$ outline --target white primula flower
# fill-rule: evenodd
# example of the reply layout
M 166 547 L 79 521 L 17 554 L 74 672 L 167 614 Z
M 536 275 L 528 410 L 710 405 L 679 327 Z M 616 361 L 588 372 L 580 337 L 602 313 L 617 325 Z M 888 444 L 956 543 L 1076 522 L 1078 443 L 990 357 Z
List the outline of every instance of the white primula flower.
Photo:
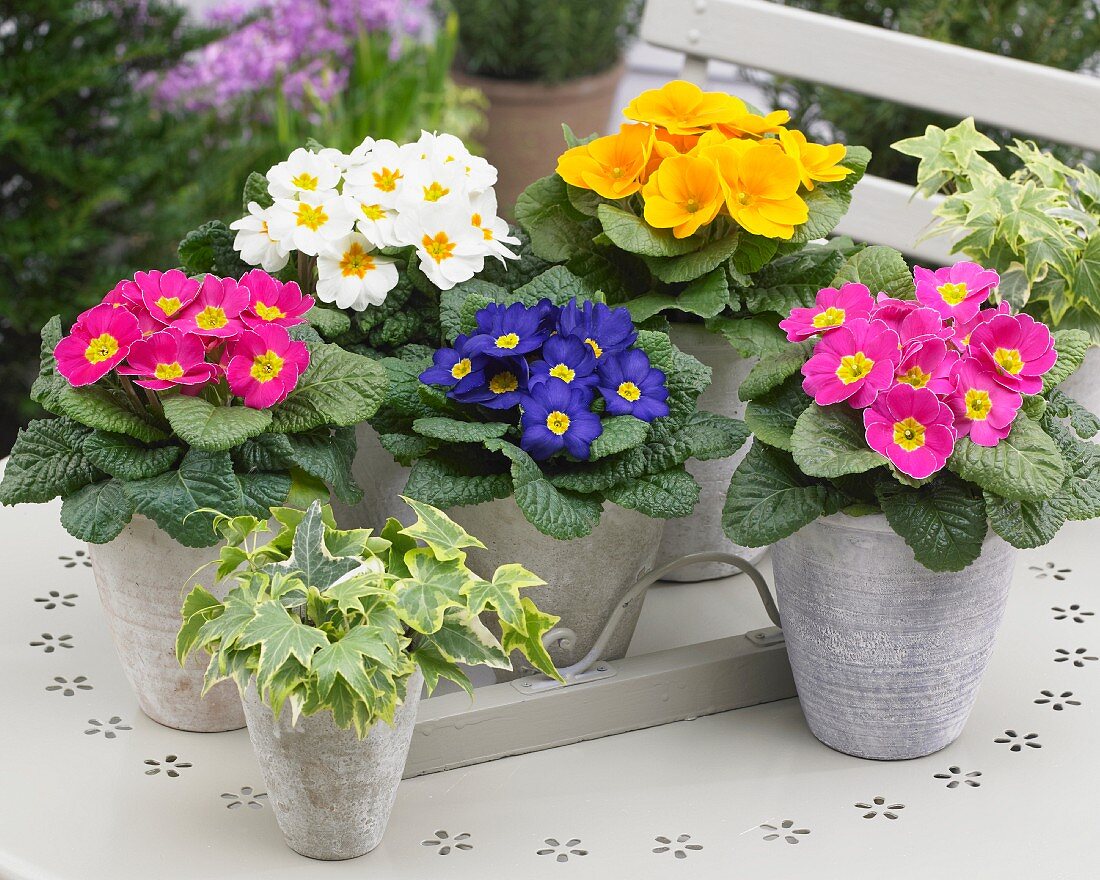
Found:
M 312 193 L 316 194 L 335 191 L 341 176 L 340 168 L 329 158 L 318 154 L 304 148 L 297 148 L 290 155 L 287 160 L 272 167 L 266 174 L 269 185 L 269 191 L 274 199 L 293 198 L 304 193 Z
M 354 219 L 343 197 L 334 192 L 317 194 L 303 192 L 298 199 L 277 199 L 269 211 L 268 224 L 272 236 L 286 248 L 296 250 L 311 256 L 317 256 L 327 244 L 341 238 L 351 232 Z
M 284 268 L 289 259 L 289 249 L 283 247 L 281 243 L 272 237 L 268 226 L 270 209 L 261 208 L 259 204 L 253 201 L 248 204 L 248 215 L 230 224 L 229 229 L 237 231 L 232 245 L 241 255 L 241 259 L 247 264 L 260 267 L 267 272 L 275 272 Z
M 372 253 L 370 242 L 360 233 L 352 233 L 342 238 L 330 243 L 317 259 L 318 279 L 316 293 L 323 302 L 335 303 L 337 307 L 363 311 L 369 306 L 383 304 L 389 291 L 399 282 L 395 260 Z
M 374 139 L 368 136 L 345 157 L 345 163 L 342 167 L 346 170 L 364 163 L 372 152 L 376 143 Z
M 471 224 L 469 202 L 463 202 L 445 210 L 434 206 L 428 210 L 402 212 L 395 223 L 397 235 L 403 240 L 411 240 L 415 244 L 421 270 L 441 290 L 451 289 L 454 285 L 468 280 L 483 269 L 487 251 L 482 232 Z
M 440 164 L 455 164 L 461 168 L 467 179 L 467 190 L 474 192 L 480 192 L 493 186 L 497 179 L 497 170 L 486 159 L 471 154 L 459 138 L 448 133 L 436 134 L 422 131 L 420 139 L 413 146 L 418 158 Z
M 361 187 L 345 186 L 344 197 L 355 220 L 357 230 L 361 233 L 376 247 L 404 246 L 411 243 L 398 240 L 393 227 L 397 216 L 397 211 L 380 203 L 375 197 L 375 192 L 372 187 Z
M 418 212 L 424 209 L 450 209 L 456 205 L 469 203 L 468 181 L 462 166 L 454 163 L 439 162 L 435 160 L 422 160 L 410 165 L 406 172 L 406 180 L 396 204 L 398 212 Z
M 350 167 L 344 175 L 345 187 L 351 187 L 358 191 L 369 190 L 374 196 L 372 203 L 378 203 L 390 209 L 394 206 L 404 186 L 406 171 L 412 160 L 407 147 L 402 147 L 389 140 L 381 140 L 374 143 L 372 148 L 361 163 Z
M 497 215 L 497 202 L 495 191 L 490 188 L 472 198 L 470 202 L 471 218 L 471 225 L 480 231 L 483 237 L 483 246 L 503 264 L 506 259 L 518 259 L 517 255 L 505 245 L 520 245 L 520 240 L 512 235 L 507 221 Z

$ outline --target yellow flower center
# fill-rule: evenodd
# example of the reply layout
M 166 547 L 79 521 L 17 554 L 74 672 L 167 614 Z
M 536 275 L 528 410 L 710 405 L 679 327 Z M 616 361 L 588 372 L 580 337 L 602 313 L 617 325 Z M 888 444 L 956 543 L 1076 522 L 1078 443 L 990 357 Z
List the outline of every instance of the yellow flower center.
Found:
M 312 231 L 316 231 L 327 222 L 329 218 L 322 205 L 312 206 L 302 201 L 297 209 L 296 222 L 297 226 L 305 226 Z
M 911 452 L 925 445 L 925 426 L 911 417 L 894 423 L 893 430 L 894 443 L 900 446 L 906 451 Z
M 694 213 L 698 211 L 701 206 L 698 200 L 694 198 L 690 198 L 683 205 L 684 209 L 689 213 Z
M 385 192 L 391 192 L 395 190 L 398 180 L 402 179 L 403 175 L 398 168 L 393 170 L 383 167 L 381 172 L 373 172 L 374 186 L 379 190 Z
M 373 221 L 377 221 L 383 219 L 385 216 L 385 211 L 381 205 L 375 204 L 370 205 L 362 204 L 361 209 L 362 213 L 369 219 Z
M 271 350 L 256 357 L 250 370 L 250 375 L 260 383 L 265 383 L 274 379 L 280 374 L 284 365 L 284 359 Z
M 184 371 L 181 365 L 177 362 L 168 363 L 158 363 L 154 372 L 155 377 L 160 380 L 172 380 L 180 378 L 184 375 Z
M 489 383 L 490 390 L 495 394 L 502 394 L 514 391 L 518 388 L 518 379 L 513 373 L 507 371 L 496 374 L 492 377 Z
M 488 227 L 483 227 L 482 229 L 483 239 L 489 241 L 493 240 L 494 236 L 492 230 Z
M 463 378 L 471 373 L 472 367 L 470 358 L 462 358 L 453 365 L 450 372 L 453 378 L 458 379 Z
M 859 381 L 868 375 L 874 367 L 875 361 L 866 357 L 863 352 L 859 351 L 852 355 L 841 357 L 839 366 L 836 373 L 841 382 L 846 385 Z
M 436 202 L 446 195 L 450 192 L 449 188 L 445 188 L 437 181 L 433 181 L 431 185 L 427 187 L 423 187 L 423 197 L 426 202 Z
M 513 349 L 519 344 L 520 340 L 519 336 L 514 332 L 501 335 L 496 338 L 495 342 L 496 348 L 507 349 Z
M 356 242 L 351 245 L 348 251 L 343 253 L 339 265 L 343 277 L 355 276 L 362 280 L 366 273 L 376 268 L 373 256 L 366 254 L 361 245 Z
M 618 386 L 617 391 L 618 395 L 626 400 L 633 402 L 637 401 L 641 396 L 641 391 L 635 383 L 628 381 L 624 381 Z
M 845 310 L 834 307 L 829 307 L 813 317 L 812 324 L 814 328 L 819 329 L 830 328 L 840 326 L 844 323 L 846 314 Z
M 269 306 L 262 302 L 258 302 L 253 306 L 253 310 L 263 321 L 271 321 L 281 319 L 287 316 L 285 312 L 275 306 Z
M 228 324 L 228 319 L 224 311 L 221 307 L 211 305 L 204 308 L 196 317 L 196 324 L 199 328 L 207 330 L 220 329 Z
M 913 366 L 907 371 L 897 377 L 898 381 L 910 385 L 915 388 L 924 388 L 932 377 L 930 373 L 926 373 L 918 366 Z
M 1024 365 L 1020 352 L 1016 349 L 1011 349 L 997 348 L 994 354 L 994 359 L 997 364 L 1008 373 L 1015 375 L 1020 373 Z
M 471 217 L 471 225 L 475 227 L 480 228 L 482 223 L 482 219 L 480 213 L 474 213 Z
M 318 178 L 304 172 L 297 175 L 291 179 L 291 184 L 298 189 L 308 191 L 316 191 L 319 182 Z
M 161 296 L 154 304 L 167 316 L 171 316 L 182 307 L 181 300 L 177 297 L 169 297 Z
M 87 361 L 93 364 L 108 360 L 118 352 L 119 347 L 118 340 L 109 333 L 105 333 L 90 340 L 84 354 Z
M 950 305 L 959 305 L 967 297 L 967 285 L 964 283 L 946 283 L 936 288 L 943 301 Z
M 596 358 L 600 358 L 603 354 L 603 350 L 596 341 L 590 338 L 585 338 L 585 343 L 589 345 L 592 349 Z
M 440 231 L 434 238 L 427 234 L 422 238 L 422 245 L 427 253 L 437 264 L 446 259 L 452 258 L 456 246 L 455 242 L 451 241 L 444 231 Z
M 964 398 L 967 419 L 983 421 L 987 419 L 992 405 L 989 392 L 981 389 L 971 388 L 966 393 Z
M 567 383 L 571 383 L 575 377 L 575 371 L 562 362 L 549 369 L 549 375 L 553 376 L 562 380 Z
M 563 435 L 568 429 L 570 425 L 570 419 L 566 414 L 559 411 L 551 411 L 546 418 L 546 427 L 555 434 L 559 436 Z

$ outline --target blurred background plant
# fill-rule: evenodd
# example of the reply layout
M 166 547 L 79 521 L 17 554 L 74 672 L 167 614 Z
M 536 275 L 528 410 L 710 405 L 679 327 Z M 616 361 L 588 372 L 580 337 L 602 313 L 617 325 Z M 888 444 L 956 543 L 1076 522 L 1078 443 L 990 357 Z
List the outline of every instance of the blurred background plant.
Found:
M 1066 70 L 1100 73 L 1100 4 L 1095 0 L 910 0 L 776 0 L 790 6 Z M 910 183 L 916 178 L 916 160 L 889 149 L 892 142 L 923 132 L 930 123 L 947 129 L 958 120 L 925 111 L 797 80 L 753 77 L 774 105 L 787 108 L 817 140 L 836 140 L 868 146 L 873 156 L 868 173 Z M 1012 154 L 1001 152 L 988 157 L 1004 173 L 1012 172 L 1015 163 Z M 1079 153 L 1059 145 L 1040 144 L 1071 164 L 1081 159 Z M 1011 133 L 984 126 L 981 130 L 999 144 L 1011 144 Z

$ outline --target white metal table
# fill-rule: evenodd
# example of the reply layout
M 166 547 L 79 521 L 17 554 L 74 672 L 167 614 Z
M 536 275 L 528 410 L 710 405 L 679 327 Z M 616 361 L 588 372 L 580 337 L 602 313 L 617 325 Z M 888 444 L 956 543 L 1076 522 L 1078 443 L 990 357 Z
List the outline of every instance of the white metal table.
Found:
M 563 877 L 636 878 L 767 876 L 788 880 L 828 878 L 1090 878 L 1100 876 L 1095 807 L 1100 778 L 1095 719 L 1100 708 L 1100 598 L 1097 594 L 1100 529 L 1094 524 L 1072 524 L 1047 548 L 1020 554 L 1007 617 L 976 709 L 961 740 L 939 754 L 902 764 L 861 761 L 831 751 L 812 738 L 793 699 L 403 781 L 386 839 L 373 854 L 346 863 L 317 863 L 295 855 L 281 840 L 246 733 L 194 735 L 160 727 L 140 714 L 112 651 L 84 548 L 62 531 L 53 505 L 0 510 L 8 590 L 0 630 L 5 712 L 0 732 L 0 877 L 4 880 L 170 880 L 174 878 L 481 878 L 510 870 L 526 878 Z M 658 586 L 650 594 L 632 650 L 639 653 L 737 633 L 768 623 L 758 600 L 743 583 Z

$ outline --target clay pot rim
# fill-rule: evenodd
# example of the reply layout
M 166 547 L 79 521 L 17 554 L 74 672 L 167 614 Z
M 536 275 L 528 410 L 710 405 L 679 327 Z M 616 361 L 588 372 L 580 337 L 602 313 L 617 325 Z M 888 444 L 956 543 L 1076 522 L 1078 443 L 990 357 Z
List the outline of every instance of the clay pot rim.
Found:
M 614 89 L 626 70 L 625 60 L 620 57 L 616 64 L 604 71 L 553 84 L 548 84 L 535 80 L 502 79 L 468 72 L 456 66 L 453 72 L 454 80 L 460 84 L 474 86 L 486 94 L 490 101 L 504 104 L 559 103 L 571 102 L 579 97 Z

